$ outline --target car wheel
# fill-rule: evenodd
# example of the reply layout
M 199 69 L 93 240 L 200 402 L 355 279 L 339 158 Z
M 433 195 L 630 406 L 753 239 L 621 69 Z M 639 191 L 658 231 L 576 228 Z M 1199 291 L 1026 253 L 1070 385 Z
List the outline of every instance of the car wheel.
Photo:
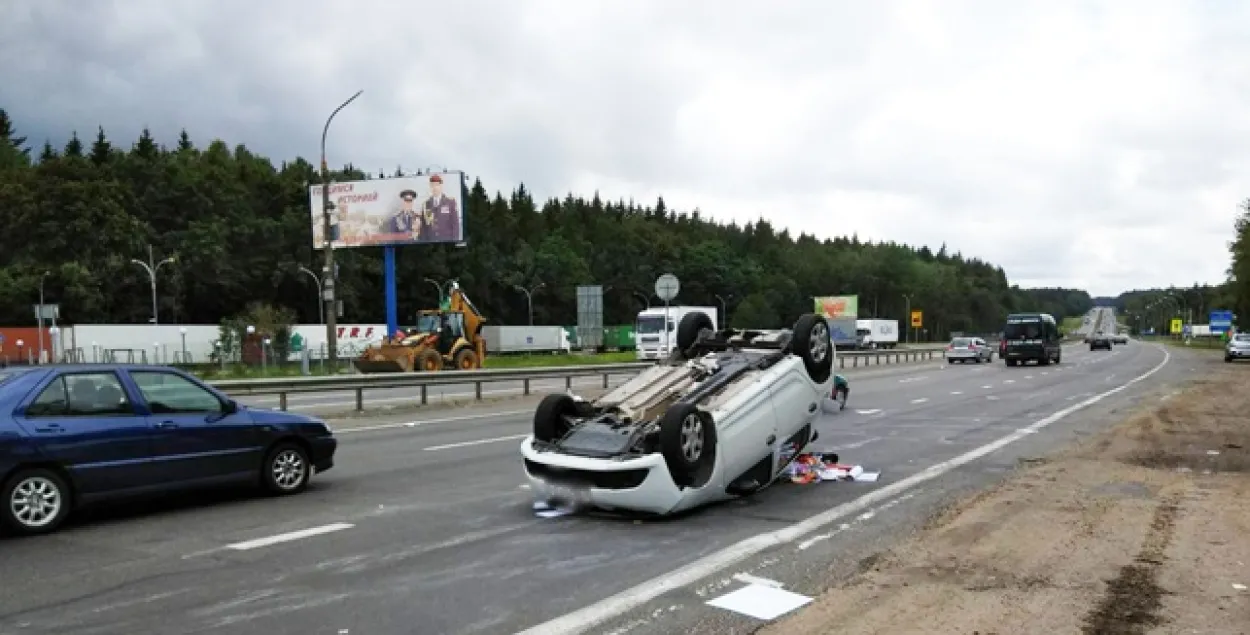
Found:
M 1225 356 L 1224 361 L 1227 363 L 1231 363 L 1233 360 L 1234 359 L 1230 356 Z
M 285 442 L 277 445 L 268 453 L 263 468 L 262 479 L 265 489 L 273 495 L 289 495 L 302 492 L 307 486 L 311 475 L 311 465 L 307 451 L 297 443 Z
M 691 348 L 704 337 L 711 335 L 714 329 L 712 319 L 704 312 L 692 312 L 684 315 L 678 325 L 676 335 L 676 344 L 677 350 L 683 353 Z
M 809 313 L 801 316 L 794 326 L 791 347 L 792 351 L 803 359 L 807 371 L 811 380 L 821 385 L 831 377 L 833 368 L 834 346 L 832 342 L 827 321 L 823 317 Z
M 50 533 L 58 528 L 71 509 L 71 494 L 66 480 L 52 470 L 38 468 L 19 471 L 6 481 L 2 490 L 3 508 L 0 512 L 0 523 L 11 532 L 21 535 L 32 535 Z
M 477 355 L 472 349 L 465 347 L 455 354 L 455 365 L 458 370 L 470 370 L 478 367 Z
M 570 395 L 557 393 L 545 396 L 536 409 L 533 422 L 533 434 L 536 440 L 547 442 L 554 442 L 565 436 L 571 429 L 566 417 L 577 415 L 576 403 Z
M 717 437 L 714 423 L 709 414 L 699 411 L 693 404 L 679 403 L 669 408 L 661 419 L 659 434 L 659 445 L 674 482 L 680 487 L 702 487 L 711 475 L 716 455 Z

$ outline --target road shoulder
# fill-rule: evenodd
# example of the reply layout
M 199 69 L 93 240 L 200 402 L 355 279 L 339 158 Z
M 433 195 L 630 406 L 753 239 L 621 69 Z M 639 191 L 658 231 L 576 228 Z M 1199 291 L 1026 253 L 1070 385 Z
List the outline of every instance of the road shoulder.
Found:
M 1154 400 L 1106 432 L 1031 464 L 997 486 L 956 503 L 933 516 L 913 537 L 873 558 L 862 573 L 826 593 L 799 612 L 758 632 L 770 634 L 916 632 L 1142 632 L 1160 625 L 1202 632 L 1238 632 L 1250 617 L 1250 543 L 1243 538 L 1250 526 L 1250 434 L 1245 424 L 1250 406 L 1246 368 L 1204 363 L 1205 376 L 1164 401 Z

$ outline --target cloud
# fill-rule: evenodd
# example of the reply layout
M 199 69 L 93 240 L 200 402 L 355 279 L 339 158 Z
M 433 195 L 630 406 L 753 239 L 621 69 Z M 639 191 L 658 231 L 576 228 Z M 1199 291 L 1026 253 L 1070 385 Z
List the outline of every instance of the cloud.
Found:
M 1223 280 L 1236 205 L 1250 193 L 1250 152 L 1241 141 L 1250 123 L 1249 5 L 1237 2 L 897 1 L 867 4 L 827 0 L 768 4 L 731 0 L 605 2 L 470 0 L 454 2 L 393 2 L 128 0 L 124 3 L 9 0 L 0 19 L 0 98 L 26 135 L 62 142 L 69 128 L 89 136 L 100 123 L 117 143 L 135 137 L 144 124 L 169 143 L 184 125 L 200 144 L 216 136 L 276 158 L 316 157 L 323 118 L 358 88 L 365 94 L 335 119 L 327 147 L 332 164 L 351 162 L 368 171 L 447 165 L 507 191 L 521 181 L 540 197 L 598 191 L 604 198 L 665 199 L 670 206 L 740 223 L 764 216 L 777 225 L 823 237 L 846 234 L 954 249 L 999 264 L 1019 284 L 1081 286 L 1096 294 L 1114 294 L 1127 288 Z

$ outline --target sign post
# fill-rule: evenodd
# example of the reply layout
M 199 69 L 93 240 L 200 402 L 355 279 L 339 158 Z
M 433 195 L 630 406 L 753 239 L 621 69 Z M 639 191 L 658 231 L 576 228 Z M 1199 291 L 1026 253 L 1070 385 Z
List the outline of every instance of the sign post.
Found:
M 914 332 L 915 329 L 922 328 L 923 322 L 923 312 L 920 310 L 912 310 L 910 314 L 910 330 Z
M 655 292 L 657 296 L 664 301 L 665 305 L 664 325 L 665 333 L 665 353 L 671 355 L 670 344 L 670 331 L 669 327 L 670 313 L 670 301 L 676 297 L 680 289 L 680 283 L 677 277 L 670 273 L 666 273 L 657 278 L 655 285 Z

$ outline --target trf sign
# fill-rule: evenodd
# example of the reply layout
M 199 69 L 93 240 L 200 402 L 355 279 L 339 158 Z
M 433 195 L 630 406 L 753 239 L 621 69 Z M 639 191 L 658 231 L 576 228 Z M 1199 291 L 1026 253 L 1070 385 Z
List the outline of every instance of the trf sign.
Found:
M 921 328 L 923 323 L 922 318 L 922 311 L 915 310 L 911 312 L 910 319 L 912 328 Z

